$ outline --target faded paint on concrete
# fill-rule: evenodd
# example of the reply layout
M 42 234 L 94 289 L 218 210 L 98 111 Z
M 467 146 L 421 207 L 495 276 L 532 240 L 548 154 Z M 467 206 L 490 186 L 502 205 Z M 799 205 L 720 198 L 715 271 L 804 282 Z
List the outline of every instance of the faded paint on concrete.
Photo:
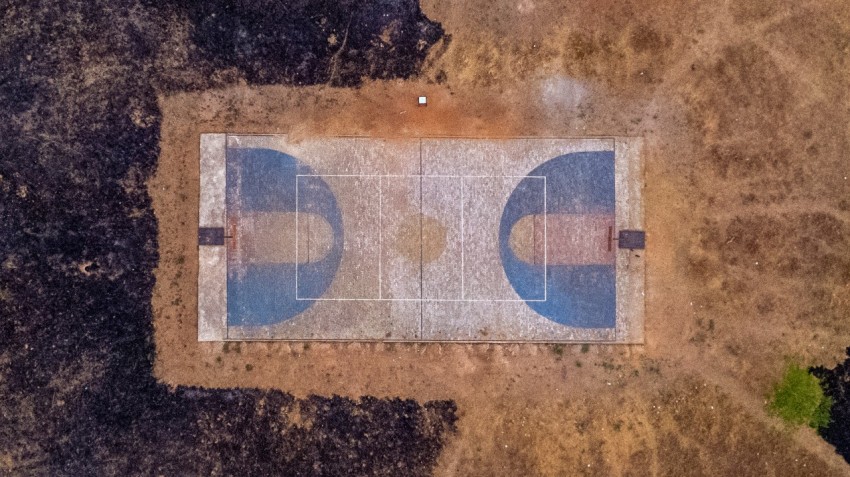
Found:
M 632 138 L 558 139 L 488 139 L 442 138 L 388 140 L 365 138 L 317 138 L 291 143 L 281 135 L 202 135 L 201 209 L 216 210 L 226 201 L 226 222 L 227 236 L 224 247 L 201 247 L 204 254 L 226 254 L 226 259 L 200 261 L 199 294 L 208 298 L 199 301 L 199 340 L 237 339 L 455 341 L 642 342 L 644 252 L 623 250 L 616 247 L 617 230 L 643 228 L 640 192 L 642 187 L 641 140 Z M 204 180 L 205 175 L 227 180 Z

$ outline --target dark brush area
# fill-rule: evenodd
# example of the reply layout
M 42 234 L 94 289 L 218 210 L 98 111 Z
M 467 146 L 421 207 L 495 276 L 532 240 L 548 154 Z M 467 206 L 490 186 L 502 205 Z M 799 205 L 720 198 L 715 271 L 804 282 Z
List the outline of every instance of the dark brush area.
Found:
M 444 35 L 439 25 L 425 20 L 416 2 L 391 0 L 369 1 L 336 0 L 285 2 L 265 0 L 238 2 L 208 2 L 201 0 L 193 3 L 187 10 L 194 28 L 190 36 L 199 49 L 200 56 L 218 69 L 237 67 L 252 84 L 286 83 L 303 84 L 327 83 L 345 86 L 358 85 L 363 77 L 374 79 L 405 78 L 416 74 L 427 50 Z
M 151 297 L 157 259 L 157 226 L 145 184 L 156 168 L 161 118 L 155 95 L 237 82 L 357 86 L 363 78 L 404 78 L 416 75 L 429 49 L 443 34 L 441 27 L 423 16 L 416 1 L 170 2 L 108 1 L 4 1 L 0 2 L 0 316 L 0 475 L 428 475 L 456 418 L 454 403 L 365 398 L 355 401 L 334 396 L 298 400 L 281 391 L 166 388 L 151 375 L 154 356 Z
M 813 374 L 820 379 L 826 395 L 833 400 L 830 416 L 831 420 L 829 425 L 820 431 L 821 436 L 828 442 L 836 447 L 836 451 L 843 456 L 846 461 L 850 462 L 850 416 L 850 347 L 846 349 L 847 357 L 844 362 L 837 365 L 832 370 L 821 366 L 809 369 Z

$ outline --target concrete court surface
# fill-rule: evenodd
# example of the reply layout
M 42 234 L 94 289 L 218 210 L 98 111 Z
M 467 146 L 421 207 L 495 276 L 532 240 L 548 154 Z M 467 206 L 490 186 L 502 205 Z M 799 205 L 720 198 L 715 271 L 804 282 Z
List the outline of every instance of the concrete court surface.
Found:
M 514 342 L 641 342 L 643 338 L 644 285 L 644 250 L 618 249 L 617 232 L 643 229 L 641 140 L 633 138 L 547 139 L 539 138 L 491 139 L 451 138 L 391 139 L 328 137 L 290 143 L 283 135 L 202 134 L 199 257 L 199 340 L 344 340 Z

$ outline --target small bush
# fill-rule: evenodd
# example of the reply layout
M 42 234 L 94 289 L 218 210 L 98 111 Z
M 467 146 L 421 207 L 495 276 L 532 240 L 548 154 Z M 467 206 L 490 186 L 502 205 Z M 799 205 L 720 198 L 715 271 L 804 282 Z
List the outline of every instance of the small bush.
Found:
M 819 379 L 811 374 L 805 369 L 796 364 L 790 364 L 786 370 L 784 377 L 775 387 L 770 404 L 770 410 L 791 424 L 805 424 L 816 429 L 824 428 L 829 424 L 832 399 L 825 395 Z

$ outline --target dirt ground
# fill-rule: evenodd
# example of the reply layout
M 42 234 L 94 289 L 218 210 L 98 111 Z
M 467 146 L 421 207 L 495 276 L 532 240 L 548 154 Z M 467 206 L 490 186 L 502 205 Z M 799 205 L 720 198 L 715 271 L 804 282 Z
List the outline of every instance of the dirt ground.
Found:
M 159 222 L 160 263 L 154 297 L 157 378 L 174 385 L 280 388 L 300 397 L 312 394 L 456 400 L 459 428 L 441 456 L 436 475 L 849 475 L 850 467 L 810 429 L 790 429 L 765 412 L 765 398 L 788 360 L 832 366 L 850 343 L 850 166 L 845 156 L 849 140 L 850 10 L 843 1 L 768 3 L 645 2 L 423 1 L 424 13 L 442 24 L 451 39 L 435 45 L 424 74 L 417 81 L 367 82 L 361 88 L 246 86 L 159 98 L 163 114 L 160 166 L 149 186 Z M 294 138 L 333 135 L 366 135 L 375 137 L 462 136 L 644 136 L 647 249 L 646 343 L 638 346 L 589 346 L 254 342 L 219 344 L 196 342 L 197 302 L 198 136 L 202 132 L 285 133 Z M 429 98 L 428 107 L 416 107 L 417 95 Z

